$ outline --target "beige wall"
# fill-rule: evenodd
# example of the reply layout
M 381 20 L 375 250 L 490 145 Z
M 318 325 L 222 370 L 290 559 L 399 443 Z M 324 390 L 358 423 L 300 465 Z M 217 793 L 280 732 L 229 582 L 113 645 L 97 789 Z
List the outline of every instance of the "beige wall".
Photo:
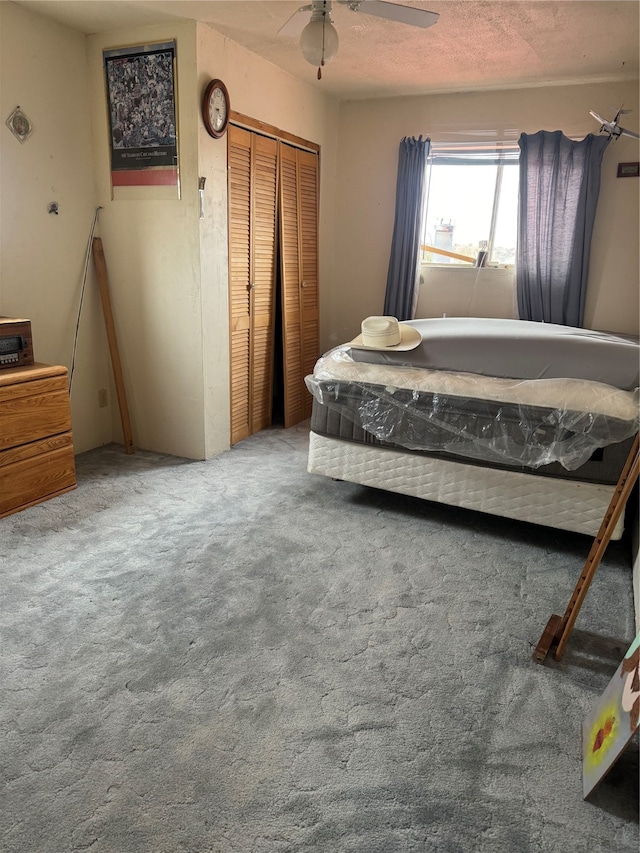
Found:
M 200 113 L 201 98 L 212 76 L 225 80 L 233 109 L 320 144 L 326 151 L 330 175 L 335 119 L 323 96 L 204 25 L 187 23 L 95 36 L 89 39 L 94 125 L 94 159 L 96 166 L 101 229 L 108 258 L 114 303 L 118 308 L 119 331 L 135 441 L 140 447 L 192 458 L 206 458 L 229 448 L 229 395 L 226 137 L 215 141 L 206 132 Z M 144 200 L 111 201 L 102 56 L 102 49 L 172 39 L 177 40 L 181 199 L 173 201 Z M 205 219 L 199 219 L 198 177 L 205 177 Z M 330 193 L 324 192 L 326 207 L 331 208 Z
M 71 367 L 73 347 L 88 241 L 96 207 L 90 121 L 91 103 L 87 77 L 86 39 L 79 34 L 11 3 L 0 2 L 0 298 L 0 314 L 31 319 L 36 360 Z M 80 451 L 112 440 L 110 410 L 98 407 L 98 389 L 109 387 L 110 373 L 103 322 L 93 271 L 90 263 L 80 325 L 71 396 L 75 450 Z M 35 126 L 32 136 L 20 145 L 7 128 L 4 121 L 19 104 Z M 59 205 L 59 215 L 48 214 L 48 205 L 55 200 Z
M 89 39 L 94 129 L 94 152 L 101 229 L 107 257 L 135 442 L 140 447 L 192 458 L 206 458 L 229 448 L 227 208 L 226 137 L 215 141 L 207 134 L 200 116 L 201 97 L 212 76 L 225 80 L 233 109 L 320 144 L 327 176 L 334 172 L 336 108 L 328 106 L 324 97 L 215 32 L 209 26 L 186 23 L 103 34 Z M 102 49 L 132 44 L 172 40 L 177 40 L 181 199 L 177 200 L 148 200 L 143 190 L 130 200 L 112 200 L 108 166 L 108 140 L 102 64 Z M 198 177 L 205 177 L 205 218 L 199 219 Z M 327 178 L 322 189 L 325 210 L 333 206 Z M 119 428 L 114 412 L 114 432 Z
M 93 132 L 93 158 L 100 211 L 99 233 L 103 240 L 124 377 L 135 445 L 142 448 L 193 458 L 204 456 L 204 400 L 202 376 L 202 340 L 197 191 L 197 105 L 193 96 L 196 85 L 195 23 L 177 22 L 170 27 L 160 26 L 95 35 L 88 39 L 88 49 Z M 179 154 L 181 197 L 170 200 L 154 198 L 154 191 L 139 187 L 127 193 L 127 200 L 112 199 L 109 159 L 109 141 L 102 50 L 130 45 L 155 43 L 176 39 Z M 112 408 L 114 436 L 119 434 L 119 412 L 116 404 Z
M 101 207 L 95 234 L 103 239 L 124 380 L 136 447 L 194 458 L 209 457 L 229 447 L 226 138 L 214 141 L 206 133 L 200 114 L 201 97 L 211 76 L 221 77 L 228 86 L 233 109 L 321 145 L 320 287 L 329 291 L 332 278 L 331 238 L 338 107 L 320 93 L 216 33 L 207 25 L 179 22 L 88 37 L 4 1 L 0 3 L 2 60 L 1 99 L 3 117 L 19 103 L 35 124 L 34 136 L 21 146 L 2 124 L 0 313 L 32 318 L 37 359 L 71 366 L 71 355 L 89 236 L 97 207 Z M 109 168 L 108 130 L 102 49 L 169 40 L 176 39 L 181 197 L 169 200 L 147 190 L 130 190 L 112 199 Z M 123 438 L 93 264 L 90 258 L 72 392 L 73 429 L 76 452 Z M 206 218 L 199 219 L 198 176 L 206 177 Z M 98 390 L 109 389 L 109 407 L 98 407 Z M 49 201 L 60 203 L 59 217 L 46 213 Z
M 227 448 L 229 415 L 228 362 L 226 140 L 210 139 L 200 117 L 201 96 L 211 76 L 225 80 L 235 110 L 321 145 L 320 289 L 322 350 L 357 333 L 362 317 L 382 309 L 393 214 L 398 143 L 402 136 L 428 132 L 434 139 L 463 139 L 470 130 L 493 130 L 498 138 L 518 137 L 518 132 L 560 128 L 571 137 L 595 130 L 588 109 L 611 114 L 621 102 L 638 104 L 638 85 L 618 84 L 396 99 L 337 104 L 202 24 L 178 23 L 87 37 L 9 3 L 0 1 L 0 107 L 0 313 L 32 318 L 37 359 L 70 366 L 88 239 L 96 208 L 101 205 L 97 230 L 104 243 L 121 354 L 136 446 L 194 458 L 208 457 Z M 181 198 L 172 201 L 142 197 L 112 201 L 110 185 L 102 48 L 177 39 Z M 587 308 L 588 324 L 620 331 L 638 331 L 638 180 L 615 178 L 617 162 L 639 160 L 637 144 L 622 137 L 607 150 L 593 249 Z M 122 437 L 93 265 L 90 260 L 71 400 L 76 452 Z M 507 279 L 472 274 L 473 283 L 460 277 L 441 286 L 436 279 L 421 293 L 422 314 L 512 312 L 512 290 Z M 21 146 L 4 126 L 4 119 L 18 103 L 35 123 L 33 137 Z M 206 216 L 199 220 L 198 176 L 206 177 Z M 98 390 L 109 388 L 109 407 L 98 408 Z M 625 117 L 627 126 L 638 129 L 637 111 Z M 46 213 L 50 201 L 60 203 L 59 217 Z
M 518 319 L 518 315 L 515 294 L 515 273 L 514 269 L 459 268 L 442 265 L 431 267 L 421 267 L 420 283 L 415 317 L 440 317 L 444 315 Z
M 335 278 L 327 327 L 331 331 L 326 343 L 332 345 L 350 339 L 358 331 L 362 317 L 382 312 L 393 221 L 398 147 L 401 137 L 421 134 L 437 141 L 463 141 L 480 132 L 483 138 L 517 139 L 520 133 L 559 129 L 572 138 L 599 131 L 588 110 L 612 115 L 621 103 L 638 105 L 638 86 L 634 82 L 414 97 L 344 103 L 341 108 L 339 138 L 338 185 L 340 189 L 336 207 L 335 236 Z M 586 309 L 586 326 L 638 334 L 638 180 L 616 178 L 617 162 L 638 160 L 638 144 L 624 136 L 610 145 L 605 154 L 599 206 L 594 231 Z M 465 292 L 464 273 L 455 280 L 448 270 L 447 289 L 432 307 L 426 294 L 421 294 L 419 308 L 427 315 L 467 313 L 477 294 L 470 301 Z M 513 298 L 501 282 L 491 289 L 491 302 L 499 316 L 512 316 Z M 629 128 L 638 130 L 638 109 L 624 117 Z M 432 293 L 442 279 L 442 275 L 427 282 Z
M 219 78 L 227 84 L 232 110 L 319 145 L 321 178 L 320 197 L 319 250 L 321 327 L 325 325 L 323 314 L 330 295 L 333 276 L 332 232 L 336 161 L 336 135 L 338 106 L 316 90 L 297 80 L 221 35 L 207 25 L 199 24 L 197 33 L 198 97 L 199 101 L 210 79 Z M 226 139 L 211 139 L 200 118 L 198 124 L 199 148 L 199 174 L 205 177 L 206 216 L 200 223 L 200 237 L 203 301 L 205 394 L 207 401 L 207 455 L 217 452 L 223 446 L 228 446 L 229 420 L 228 332 Z

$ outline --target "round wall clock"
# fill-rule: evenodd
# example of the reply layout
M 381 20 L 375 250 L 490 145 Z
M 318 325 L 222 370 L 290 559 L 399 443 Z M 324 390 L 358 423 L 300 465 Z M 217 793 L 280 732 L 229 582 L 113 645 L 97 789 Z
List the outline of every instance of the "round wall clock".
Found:
M 229 95 L 226 87 L 221 80 L 215 79 L 208 84 L 204 97 L 202 108 L 203 119 L 207 130 L 210 135 L 215 138 L 219 138 L 226 132 L 229 119 L 230 107 Z

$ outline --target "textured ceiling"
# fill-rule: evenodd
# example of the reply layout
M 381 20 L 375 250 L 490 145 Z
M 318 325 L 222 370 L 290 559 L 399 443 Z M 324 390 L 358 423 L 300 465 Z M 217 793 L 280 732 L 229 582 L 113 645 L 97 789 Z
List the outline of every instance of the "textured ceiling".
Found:
M 22 5 L 89 34 L 118 28 L 142 26 L 176 18 L 186 18 L 209 22 L 216 30 L 288 72 L 335 97 L 346 99 L 580 82 L 637 79 L 639 71 L 639 3 L 635 0 L 562 0 L 558 2 L 518 0 L 448 0 L 401 3 L 440 13 L 439 23 L 428 29 L 421 29 L 350 11 L 345 5 L 334 3 L 332 16 L 340 38 L 338 55 L 323 71 L 323 80 L 316 80 L 316 70 L 302 58 L 297 38 L 278 36 L 278 30 L 303 3 L 284 0 L 204 0 L 195 3 L 190 0 L 123 2 L 119 0 L 23 0 Z

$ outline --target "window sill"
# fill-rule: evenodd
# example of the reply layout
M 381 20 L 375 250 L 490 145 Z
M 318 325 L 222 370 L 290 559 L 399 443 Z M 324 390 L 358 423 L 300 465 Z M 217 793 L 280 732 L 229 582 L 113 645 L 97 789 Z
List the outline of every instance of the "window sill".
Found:
M 426 270 L 430 269 L 441 270 L 449 270 L 457 272 L 475 270 L 473 271 L 483 270 L 506 271 L 515 272 L 515 264 L 505 265 L 489 264 L 482 267 L 477 267 L 473 265 L 459 264 L 446 264 L 420 263 L 420 268 Z

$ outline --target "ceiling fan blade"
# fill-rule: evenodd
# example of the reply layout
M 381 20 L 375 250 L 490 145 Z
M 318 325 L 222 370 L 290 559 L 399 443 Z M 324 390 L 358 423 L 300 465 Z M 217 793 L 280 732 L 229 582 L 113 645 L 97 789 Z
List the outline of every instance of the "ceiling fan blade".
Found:
M 291 36 L 299 36 L 304 28 L 311 21 L 312 8 L 311 4 L 299 8 L 278 31 L 278 35 Z
M 601 124 L 606 124 L 605 120 L 599 115 L 595 112 L 594 111 L 590 111 L 590 115 L 594 118 Z
M 439 14 L 423 10 L 388 2 L 384 0 L 360 0 L 360 2 L 348 3 L 352 11 L 360 11 L 364 13 L 413 26 L 425 28 L 432 26 L 439 20 Z
M 632 131 L 628 130 L 624 128 L 619 128 L 620 130 L 621 135 L 624 135 L 634 139 L 640 139 L 640 135 Z

